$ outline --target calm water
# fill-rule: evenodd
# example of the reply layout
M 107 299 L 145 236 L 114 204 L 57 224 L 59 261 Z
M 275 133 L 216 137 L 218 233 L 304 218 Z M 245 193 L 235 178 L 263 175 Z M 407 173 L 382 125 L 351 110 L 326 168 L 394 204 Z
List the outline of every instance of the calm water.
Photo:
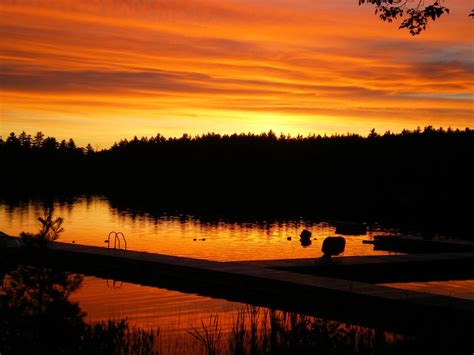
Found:
M 119 211 L 111 206 L 107 199 L 98 197 L 76 199 L 73 203 L 55 203 L 56 214 L 65 218 L 65 231 L 60 241 L 101 246 L 107 245 L 103 242 L 110 231 L 122 231 L 126 235 L 129 249 L 208 259 L 222 261 L 237 260 L 316 257 L 321 255 L 321 245 L 324 237 L 334 234 L 334 227 L 327 223 L 313 223 L 303 220 L 262 223 L 229 223 L 222 221 L 211 223 L 187 216 L 171 215 L 156 217 L 146 214 L 138 214 L 133 211 Z M 211 327 L 214 319 L 218 319 L 220 331 L 228 335 L 241 315 L 251 309 L 249 305 L 159 288 L 119 282 L 92 277 L 84 277 L 81 287 L 70 295 L 70 301 L 78 303 L 81 310 L 87 313 L 86 322 L 127 319 L 130 325 L 143 329 L 159 329 L 158 349 L 163 353 L 204 353 L 203 345 L 192 336 L 193 329 L 203 331 L 203 326 Z M 36 231 L 38 227 L 37 217 L 41 214 L 42 204 L 37 202 L 27 202 L 13 207 L 4 203 L 0 204 L 0 230 L 12 235 L 17 235 L 22 231 Z M 457 281 L 386 284 L 388 286 L 451 296 L 474 300 L 474 280 Z M 387 254 L 381 251 L 374 251 L 371 245 L 362 244 L 362 240 L 372 238 L 374 234 L 385 234 L 380 231 L 373 231 L 362 237 L 347 237 L 346 255 L 368 255 Z M 371 331 L 365 328 L 335 322 L 324 325 L 325 329 L 347 329 L 366 338 Z M 300 244 L 298 235 L 304 227 L 311 230 L 315 239 L 309 247 L 303 248 Z M 266 323 L 262 318 L 271 310 L 260 308 L 258 312 L 260 326 Z M 394 339 L 395 335 L 386 334 L 387 341 Z M 315 323 L 315 318 L 307 318 Z
M 159 327 L 165 332 L 182 332 L 199 325 L 202 319 L 207 319 L 211 316 L 216 314 L 225 319 L 229 318 L 246 304 L 232 302 L 171 290 L 91 277 L 84 277 L 84 281 L 79 289 L 71 295 L 71 300 L 80 303 L 81 308 L 86 312 L 88 321 L 105 321 L 109 319 L 118 319 L 127 318 L 131 325 L 135 325 L 144 328 L 154 328 Z
M 197 353 L 204 353 L 201 344 L 194 339 L 189 333 L 193 328 L 202 330 L 203 324 L 207 325 L 217 316 L 219 320 L 219 328 L 225 333 L 229 332 L 232 324 L 240 311 L 246 308 L 245 304 L 207 297 L 154 287 L 143 286 L 135 284 L 118 282 L 92 277 L 85 277 L 82 286 L 69 298 L 74 302 L 78 302 L 82 310 L 87 313 L 86 321 L 90 322 L 127 319 L 130 325 L 143 329 L 159 329 L 160 333 L 158 346 L 162 353 L 180 353 L 184 354 Z
M 61 242 L 103 246 L 107 246 L 104 242 L 110 231 L 120 231 L 125 234 L 129 249 L 221 261 L 293 258 L 309 258 L 322 256 L 321 247 L 324 238 L 334 234 L 335 228 L 327 223 L 313 223 L 304 219 L 291 221 L 248 223 L 228 223 L 221 220 L 211 224 L 192 217 L 180 215 L 166 215 L 157 217 L 146 214 L 138 214 L 134 211 L 119 211 L 111 206 L 107 199 L 99 197 L 79 198 L 71 203 L 55 203 L 55 214 L 65 218 L 65 231 L 60 238 Z M 12 207 L 0 202 L 0 230 L 11 235 L 17 235 L 23 231 L 35 232 L 39 225 L 36 219 L 42 212 L 42 205 L 38 202 L 28 202 Z M 386 234 L 382 231 L 369 231 L 368 235 L 359 237 L 346 237 L 346 246 L 345 255 L 381 255 L 389 253 L 382 251 L 374 251 L 372 246 L 363 244 L 362 240 L 372 238 L 374 234 Z M 313 234 L 312 244 L 307 247 L 301 247 L 299 235 L 303 228 L 309 229 Z
M 202 320 L 208 320 L 211 316 L 218 315 L 221 321 L 221 325 L 224 330 L 229 330 L 230 325 L 239 311 L 245 308 L 245 304 L 164 289 L 114 281 L 93 277 L 85 277 L 80 289 L 71 295 L 71 300 L 80 303 L 81 307 L 86 312 L 88 321 L 97 321 L 127 318 L 131 324 L 144 328 L 153 328 L 160 327 L 164 333 L 184 333 L 192 327 L 199 327 Z M 474 300 L 474 280 L 466 281 L 432 282 L 427 283 L 385 284 L 387 286 L 445 295 Z M 439 287 L 441 285 L 447 288 Z
M 298 332 L 299 342 L 307 336 L 314 337 L 317 342 L 326 343 L 331 348 L 335 346 L 346 346 L 348 341 L 352 347 L 368 340 L 367 347 L 373 347 L 376 334 L 375 330 L 355 325 L 350 325 L 334 321 L 299 315 L 212 298 L 154 287 L 149 287 L 128 283 L 115 282 L 94 277 L 84 277 L 77 289 L 68 295 L 63 294 L 64 298 L 50 297 L 62 291 L 62 287 L 44 287 L 42 292 L 38 287 L 38 283 L 25 281 L 18 273 L 25 266 L 21 266 L 4 277 L 3 293 L 0 287 L 0 297 L 7 292 L 16 300 L 21 300 L 13 309 L 19 318 L 12 318 L 12 324 L 26 315 L 20 311 L 26 306 L 30 313 L 35 311 L 41 293 L 44 304 L 51 305 L 65 303 L 79 305 L 79 313 L 85 313 L 84 322 L 91 323 L 113 320 L 118 321 L 126 319 L 131 329 L 160 330 L 155 342 L 155 349 L 164 354 L 205 354 L 206 346 L 192 334 L 204 334 L 207 330 L 218 343 L 219 353 L 226 353 L 229 340 L 235 332 L 236 326 L 241 324 L 248 333 L 254 324 L 259 338 L 273 334 L 291 341 L 291 334 Z M 58 280 L 58 273 L 47 269 L 26 267 L 30 276 L 37 281 L 41 279 Z M 377 331 L 377 339 L 383 338 L 387 345 L 404 338 L 392 333 Z M 48 312 L 47 317 L 61 322 L 64 316 L 61 312 L 53 311 L 58 308 L 47 306 Z M 33 325 L 31 329 L 26 328 L 22 330 L 36 334 L 37 330 Z M 71 325 L 66 321 L 63 325 L 67 327 Z M 24 297 L 26 289 L 28 297 Z
M 64 298 L 68 302 L 77 303 L 81 312 L 86 315 L 84 320 L 89 323 L 112 320 L 119 321 L 125 318 L 132 329 L 159 330 L 159 334 L 154 343 L 155 349 L 164 354 L 206 354 L 206 347 L 192 334 L 204 334 L 206 330 L 212 333 L 223 353 L 227 350 L 229 339 L 234 339 L 236 326 L 240 324 L 244 326 L 246 332 L 250 332 L 254 323 L 257 327 L 257 333 L 260 340 L 276 330 L 290 337 L 286 340 L 291 341 L 291 335 L 303 326 L 302 336 L 312 336 L 317 343 L 329 345 L 330 350 L 333 346 L 341 346 L 347 351 L 364 342 L 369 349 L 380 344 L 391 347 L 410 339 L 391 333 L 314 317 L 303 316 L 239 303 L 171 290 L 85 276 L 77 289 Z M 18 316 L 25 305 L 31 310 L 39 304 L 35 298 L 39 296 L 38 282 L 25 282 L 14 273 L 25 267 L 21 266 L 15 270 L 9 271 L 3 282 L 3 290 L 0 286 L 0 298 L 8 290 L 20 286 L 16 292 L 22 298 L 25 294 L 23 286 L 27 285 L 28 297 L 17 304 L 13 301 L 11 310 L 19 310 Z M 59 273 L 47 269 L 27 267 L 32 278 L 36 280 L 58 280 L 58 278 L 46 276 Z M 44 302 L 53 302 L 55 298 L 46 296 L 51 292 L 61 292 L 59 287 L 50 288 L 44 287 Z M 429 289 L 421 284 L 416 287 L 409 288 L 443 294 L 437 286 Z M 451 287 L 466 291 L 466 285 L 473 285 L 473 280 L 469 284 L 453 283 Z M 52 319 L 64 317 L 61 313 L 51 313 Z M 14 284 L 8 281 L 12 278 L 18 282 Z M 278 326 L 272 328 L 276 318 Z M 404 285 L 391 284 L 396 288 Z M 36 330 L 32 327 L 31 331 L 35 334 Z
M 322 256 L 321 247 L 324 238 L 334 234 L 335 228 L 328 223 L 315 223 L 303 220 L 249 223 L 205 222 L 191 216 L 173 215 L 152 216 L 144 213 L 140 214 L 132 210 L 118 210 L 112 206 L 106 198 L 96 196 L 78 198 L 71 202 L 55 202 L 55 214 L 65 218 L 65 231 L 60 238 L 61 242 L 106 246 L 104 242 L 110 231 L 122 231 L 126 236 L 129 249 L 222 261 L 291 258 L 309 258 Z M 40 201 L 19 202 L 13 206 L 0 201 L 0 230 L 12 235 L 17 235 L 23 231 L 37 231 L 39 224 L 36 219 L 41 215 L 43 206 Z M 410 283 L 400 283 L 387 285 L 395 287 L 472 299 L 474 299 L 474 280 Z M 367 236 L 346 237 L 346 249 L 344 255 L 381 255 L 389 253 L 382 251 L 374 251 L 372 245 L 361 243 L 366 239 L 370 239 L 375 235 L 388 233 L 380 230 L 368 232 Z M 312 245 L 302 248 L 298 235 L 304 227 L 313 232 Z M 216 304 L 212 301 L 212 307 L 206 307 L 210 310 Z M 291 235 L 291 240 L 286 239 Z

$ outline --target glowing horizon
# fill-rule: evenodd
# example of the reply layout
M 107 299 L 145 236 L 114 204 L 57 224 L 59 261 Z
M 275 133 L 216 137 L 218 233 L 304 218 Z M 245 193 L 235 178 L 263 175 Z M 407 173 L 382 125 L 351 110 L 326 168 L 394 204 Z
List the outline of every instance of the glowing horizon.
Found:
M 208 0 L 142 1 L 124 0 L 58 1 L 7 0 L 0 3 L 1 119 L 0 135 L 5 136 L 11 131 L 32 133 L 39 131 L 59 139 L 73 137 L 79 145 L 91 144 L 104 148 L 123 138 L 161 134 L 168 136 L 194 135 L 209 132 L 225 134 L 247 132 L 259 133 L 270 131 L 295 134 L 367 133 L 374 127 L 379 133 L 427 126 L 461 128 L 474 127 L 473 83 L 474 75 L 473 21 L 467 15 L 471 8 L 470 1 L 446 2 L 452 13 L 440 19 L 419 37 L 413 37 L 393 24 L 382 23 L 373 13 L 373 7 L 357 5 L 357 0 L 322 2 L 314 0 L 278 0 L 269 5 L 265 0 Z

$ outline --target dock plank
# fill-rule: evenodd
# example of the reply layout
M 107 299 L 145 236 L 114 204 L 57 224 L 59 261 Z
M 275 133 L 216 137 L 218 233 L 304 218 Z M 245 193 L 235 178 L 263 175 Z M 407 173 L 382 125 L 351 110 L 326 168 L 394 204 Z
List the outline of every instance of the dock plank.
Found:
M 296 272 L 298 268 L 314 267 L 316 259 L 292 259 L 230 262 L 222 262 L 135 251 L 116 250 L 100 247 L 55 242 L 49 245 L 47 249 L 31 248 L 18 248 L 2 249 L 2 260 L 17 263 L 21 260 L 30 260 L 41 263 L 50 263 L 58 267 L 104 275 L 113 275 L 120 279 L 153 285 L 157 282 L 167 282 L 174 287 L 182 287 L 213 296 L 220 295 L 228 299 L 314 314 L 318 315 L 327 314 L 335 319 L 356 321 L 373 325 L 382 326 L 386 329 L 402 327 L 401 331 L 414 331 L 414 325 L 406 321 L 420 314 L 430 314 L 433 318 L 445 319 L 447 314 L 457 319 L 464 328 L 474 329 L 474 302 L 446 296 L 438 296 L 426 293 L 406 290 L 340 278 Z M 351 268 L 363 266 L 378 269 L 382 265 L 393 267 L 414 263 L 448 262 L 454 260 L 474 260 L 474 253 L 440 254 L 346 257 L 337 258 L 336 265 Z M 369 306 L 370 312 L 365 311 Z

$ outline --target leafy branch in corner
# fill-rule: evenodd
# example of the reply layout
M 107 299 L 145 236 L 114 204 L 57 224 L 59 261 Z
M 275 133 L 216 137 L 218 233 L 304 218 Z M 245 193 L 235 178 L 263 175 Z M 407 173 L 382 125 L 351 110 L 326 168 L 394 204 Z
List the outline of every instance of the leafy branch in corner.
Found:
M 449 14 L 449 8 L 442 6 L 441 1 L 438 0 L 429 2 L 428 4 L 423 0 L 415 1 L 416 5 L 411 5 L 408 0 L 359 0 L 359 5 L 367 3 L 375 6 L 375 14 L 379 15 L 380 19 L 384 21 L 391 22 L 400 18 L 402 21 L 399 27 L 401 29 L 407 29 L 413 36 L 418 35 L 428 27 L 430 21 L 435 21 L 443 15 L 445 14 Z M 470 17 L 474 18 L 474 8 L 469 14 Z

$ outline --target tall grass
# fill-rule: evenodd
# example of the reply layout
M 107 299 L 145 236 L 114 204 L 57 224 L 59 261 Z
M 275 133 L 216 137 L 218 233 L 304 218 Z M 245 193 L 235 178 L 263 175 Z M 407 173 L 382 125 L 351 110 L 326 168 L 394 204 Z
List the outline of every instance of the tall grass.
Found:
M 159 335 L 159 330 L 145 330 L 134 327 L 130 327 L 126 319 L 117 321 L 109 320 L 106 322 L 96 322 L 86 325 L 82 338 L 80 353 L 85 354 L 100 354 L 135 355 L 158 354 L 158 346 L 157 342 Z
M 248 306 L 239 311 L 232 323 L 228 334 L 223 335 L 218 316 L 212 316 L 209 325 L 201 322 L 202 329 L 194 329 L 190 334 L 201 343 L 203 352 L 208 355 L 221 354 L 234 354 L 238 355 L 251 354 L 313 354 L 317 353 L 326 354 L 377 354 L 396 353 L 410 344 L 411 339 L 400 335 L 337 322 L 324 320 L 304 315 Z
M 204 320 L 201 320 L 201 329 L 193 327 L 188 333 L 202 344 L 205 348 L 207 355 L 217 355 L 221 353 L 220 351 L 222 346 L 222 329 L 217 315 L 211 315 L 209 321 L 209 325 L 205 325 Z

